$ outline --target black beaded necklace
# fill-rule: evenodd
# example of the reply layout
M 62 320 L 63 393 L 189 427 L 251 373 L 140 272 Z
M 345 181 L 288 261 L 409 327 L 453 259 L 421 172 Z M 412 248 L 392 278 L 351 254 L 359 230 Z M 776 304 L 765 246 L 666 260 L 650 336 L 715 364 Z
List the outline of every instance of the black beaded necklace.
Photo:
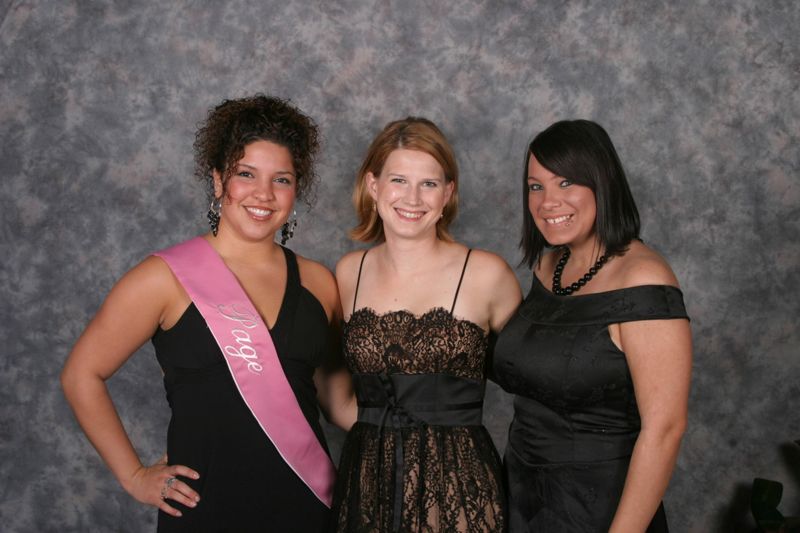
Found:
M 561 276 L 564 268 L 571 254 L 570 248 L 564 246 L 564 251 L 554 270 L 552 284 L 552 292 L 557 295 L 565 296 L 576 292 L 592 279 L 607 261 L 609 257 L 605 254 L 601 255 L 596 262 L 585 275 L 567 287 L 561 287 Z

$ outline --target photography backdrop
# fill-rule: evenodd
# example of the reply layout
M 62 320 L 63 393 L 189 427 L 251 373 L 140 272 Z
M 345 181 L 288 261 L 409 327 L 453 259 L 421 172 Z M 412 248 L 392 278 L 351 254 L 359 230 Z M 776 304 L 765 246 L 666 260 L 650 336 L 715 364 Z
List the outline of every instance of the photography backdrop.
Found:
M 302 208 L 292 248 L 331 267 L 343 253 L 358 247 L 345 236 L 354 221 L 350 193 L 354 175 L 369 142 L 387 121 L 411 114 L 429 117 L 440 125 L 454 145 L 462 172 L 460 213 L 454 234 L 468 245 L 495 251 L 515 266 L 520 260 L 521 182 L 526 145 L 534 134 L 559 118 L 592 118 L 606 127 L 619 150 L 642 215 L 644 240 L 669 260 L 681 282 L 692 323 L 695 352 L 690 422 L 665 503 L 674 532 L 739 531 L 749 527 L 749 487 L 755 476 L 784 482 L 783 513 L 800 515 L 800 422 L 800 370 L 798 318 L 800 69 L 800 4 L 792 0 L 688 1 L 286 1 L 169 2 L 2 0 L 0 4 L 0 227 L 2 356 L 0 375 L 0 530 L 12 532 L 154 531 L 156 512 L 135 502 L 117 485 L 81 432 L 63 398 L 58 378 L 66 354 L 116 279 L 151 252 L 205 231 L 206 192 L 192 176 L 192 142 L 197 123 L 222 99 L 263 92 L 288 98 L 317 120 L 324 137 L 315 207 Z M 109 386 L 133 442 L 146 462 L 164 453 L 168 409 L 152 347 L 147 344 L 110 380 Z M 501 451 L 511 413 L 510 398 L 490 384 L 484 417 Z M 516 269 L 526 292 L 531 273 Z M 343 434 L 331 430 L 335 451 Z

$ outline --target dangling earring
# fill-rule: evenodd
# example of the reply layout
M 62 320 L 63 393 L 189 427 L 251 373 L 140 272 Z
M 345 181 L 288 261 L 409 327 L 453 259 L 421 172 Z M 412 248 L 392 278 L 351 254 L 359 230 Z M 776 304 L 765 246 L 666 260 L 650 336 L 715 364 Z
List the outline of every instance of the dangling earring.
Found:
M 287 241 L 293 237 L 294 231 L 297 225 L 297 217 L 296 210 L 293 210 L 292 214 L 289 220 L 282 226 L 281 231 L 281 245 L 285 245 Z
M 221 202 L 220 198 L 214 198 L 211 203 L 209 209 L 207 213 L 207 217 L 213 236 L 216 237 L 218 233 L 219 224 L 220 220 Z

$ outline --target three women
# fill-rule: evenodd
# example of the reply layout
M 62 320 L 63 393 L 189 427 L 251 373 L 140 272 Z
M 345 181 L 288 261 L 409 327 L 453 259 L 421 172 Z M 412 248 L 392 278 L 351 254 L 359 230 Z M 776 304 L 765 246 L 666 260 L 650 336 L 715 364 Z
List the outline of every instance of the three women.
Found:
M 344 303 L 344 355 L 359 399 L 358 420 L 345 441 L 334 500 L 333 527 L 339 531 L 504 531 L 622 531 L 667 529 L 660 503 L 673 467 L 685 421 L 691 359 L 690 332 L 677 282 L 665 262 L 638 239 L 640 221 L 620 163 L 606 131 L 589 121 L 560 122 L 540 134 L 530 145 L 525 178 L 523 250 L 534 275 L 532 291 L 504 329 L 522 297 L 514 275 L 500 257 L 454 243 L 447 229 L 457 209 L 458 170 L 450 145 L 433 122 L 413 117 L 388 124 L 373 142 L 359 172 L 354 197 L 360 222 L 352 236 L 375 247 L 346 255 L 337 266 L 336 283 L 324 268 L 274 244 L 274 234 L 290 235 L 293 204 L 312 182 L 316 132 L 312 122 L 283 101 L 260 96 L 218 105 L 197 137 L 198 169 L 213 184 L 212 233 L 146 259 L 119 282 L 74 348 L 63 373 L 65 392 L 89 438 L 125 488 L 139 500 L 159 507 L 159 531 L 235 528 L 319 531 L 328 518 L 333 473 L 316 417 L 318 397 L 345 429 L 353 423 L 348 377 L 336 372 L 323 379 L 319 369 L 330 349 L 330 333 Z M 150 336 L 162 366 L 173 416 L 168 435 L 168 461 L 144 468 L 123 430 L 103 382 Z M 493 367 L 499 383 L 517 395 L 506 455 L 511 507 L 507 519 L 499 459 L 480 418 L 489 332 L 502 330 Z M 277 397 L 249 396 L 250 378 L 270 365 L 259 356 L 271 350 L 282 371 L 266 388 L 282 391 Z

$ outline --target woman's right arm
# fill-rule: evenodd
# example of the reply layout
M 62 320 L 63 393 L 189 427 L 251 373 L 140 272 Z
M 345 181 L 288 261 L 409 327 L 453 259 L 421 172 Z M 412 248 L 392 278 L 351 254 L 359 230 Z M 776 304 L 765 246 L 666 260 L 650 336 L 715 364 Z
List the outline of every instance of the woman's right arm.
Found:
M 198 473 L 186 467 L 178 465 L 167 466 L 165 461 L 148 467 L 143 466 L 126 433 L 104 382 L 113 375 L 137 349 L 149 339 L 174 305 L 184 298 L 168 267 L 161 259 L 150 257 L 127 273 L 113 288 L 98 312 L 81 335 L 68 357 L 61 375 L 61 380 L 65 395 L 87 437 L 125 490 L 137 500 L 154 506 L 174 516 L 180 516 L 180 512 L 169 505 L 161 496 L 168 479 L 177 475 L 198 479 Z M 166 497 L 193 508 L 200 496 L 181 480 L 175 480 L 166 491 Z

